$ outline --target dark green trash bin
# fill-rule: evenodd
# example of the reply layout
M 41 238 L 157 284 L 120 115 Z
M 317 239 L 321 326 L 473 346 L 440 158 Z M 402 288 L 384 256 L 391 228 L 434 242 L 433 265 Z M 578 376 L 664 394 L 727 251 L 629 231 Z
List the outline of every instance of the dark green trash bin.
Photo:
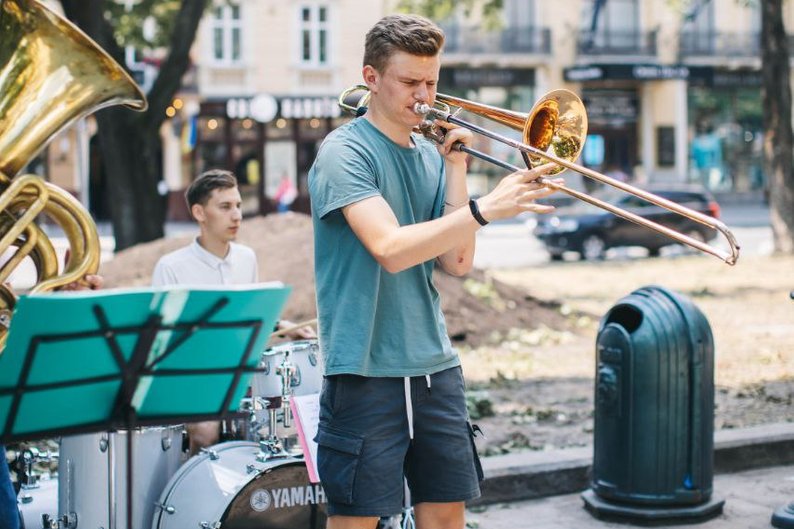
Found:
M 713 468 L 714 348 L 710 326 L 701 311 L 685 296 L 658 286 L 649 286 L 636 290 L 618 302 L 602 319 L 597 338 L 597 365 L 595 397 L 594 454 L 591 489 L 583 494 L 586 506 L 594 515 L 649 519 L 704 518 L 720 513 L 724 502 L 712 499 Z

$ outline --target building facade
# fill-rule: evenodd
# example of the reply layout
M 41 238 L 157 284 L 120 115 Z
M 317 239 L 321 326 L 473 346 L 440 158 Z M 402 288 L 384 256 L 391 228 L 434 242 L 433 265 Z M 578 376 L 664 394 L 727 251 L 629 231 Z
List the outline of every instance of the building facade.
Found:
M 375 1 L 328 0 L 318 1 L 237 0 L 230 2 L 217 2 L 202 21 L 194 50 L 195 86 L 185 90 L 184 101 L 174 117 L 180 126 L 164 128 L 166 181 L 171 194 L 170 218 L 185 218 L 187 211 L 180 211 L 182 191 L 196 175 L 207 169 L 220 167 L 234 171 L 240 181 L 245 214 L 267 213 L 282 206 L 308 212 L 307 174 L 322 139 L 345 120 L 337 103 L 338 96 L 344 88 L 359 81 L 365 32 L 386 12 L 385 4 Z
M 765 181 L 761 165 L 762 123 L 761 109 L 760 12 L 757 3 L 744 4 L 733 0 L 707 0 L 688 2 L 686 10 L 677 10 L 667 0 L 559 0 L 553 3 L 536 0 L 505 0 L 503 27 L 487 31 L 478 21 L 460 19 L 447 22 L 445 27 L 452 40 L 447 46 L 443 79 L 461 95 L 491 104 L 526 112 L 546 91 L 564 86 L 580 95 L 587 109 L 589 128 L 580 163 L 613 176 L 644 184 L 663 182 L 700 183 L 717 192 L 738 193 L 764 189 Z M 794 23 L 794 4 L 784 3 L 786 27 Z M 568 180 L 577 180 L 569 171 Z
M 500 24 L 494 26 L 474 15 L 458 12 L 439 22 L 447 34 L 439 91 L 500 107 L 526 112 L 549 90 L 566 87 L 581 96 L 587 110 L 588 134 L 579 163 L 642 185 L 663 182 L 699 183 L 719 193 L 760 192 L 766 185 L 761 163 L 762 128 L 760 57 L 760 14 L 756 4 L 730 0 L 700 0 L 676 3 L 665 0 L 504 0 Z M 203 18 L 192 53 L 193 65 L 161 131 L 163 142 L 163 187 L 170 196 L 169 219 L 188 219 L 182 192 L 197 174 L 212 167 L 233 170 L 240 179 L 246 214 L 266 213 L 282 207 L 308 211 L 306 176 L 321 140 L 348 117 L 342 115 L 336 101 L 343 89 L 360 81 L 364 34 L 381 16 L 393 12 L 397 0 L 217 0 Z M 85 145 L 73 130 L 49 147 L 49 173 L 64 187 L 82 196 L 79 177 L 68 183 L 72 170 L 68 145 Z M 475 159 L 470 168 L 472 193 L 481 194 L 492 188 L 505 171 Z M 520 164 L 519 154 L 498 143 L 478 137 L 477 148 Z M 135 59 L 133 65 L 144 84 L 153 78 L 156 62 Z M 102 185 L 92 185 L 92 209 L 100 216 Z M 794 25 L 794 1 L 784 3 L 786 27 Z M 568 185 L 589 187 L 580 176 L 567 172 Z M 520 136 L 517 131 L 501 129 L 506 134 Z M 687 5 L 683 11 L 672 5 Z

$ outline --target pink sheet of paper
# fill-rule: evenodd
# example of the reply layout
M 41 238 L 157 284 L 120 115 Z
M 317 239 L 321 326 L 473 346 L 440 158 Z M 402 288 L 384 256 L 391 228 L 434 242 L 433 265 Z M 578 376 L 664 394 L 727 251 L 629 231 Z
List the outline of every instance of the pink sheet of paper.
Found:
M 304 458 L 308 473 L 309 479 L 311 483 L 319 483 L 320 481 L 317 471 L 317 445 L 314 439 L 317 433 L 319 421 L 320 399 L 320 394 L 316 393 L 311 395 L 295 396 L 290 397 L 290 406 L 296 425 L 299 441 L 304 454 Z

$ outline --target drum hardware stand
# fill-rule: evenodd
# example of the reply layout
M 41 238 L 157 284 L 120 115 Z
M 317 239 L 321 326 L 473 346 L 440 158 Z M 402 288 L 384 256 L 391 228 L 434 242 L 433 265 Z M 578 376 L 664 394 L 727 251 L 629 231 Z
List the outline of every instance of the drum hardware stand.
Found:
M 277 410 L 283 408 L 284 410 L 284 426 L 289 427 L 291 423 L 291 417 L 289 414 L 289 398 L 292 392 L 291 387 L 291 383 L 293 376 L 297 373 L 297 368 L 289 361 L 288 354 L 276 369 L 276 374 L 281 378 L 282 396 L 267 400 L 267 407 L 269 416 L 268 435 L 265 439 L 259 441 L 260 450 L 256 457 L 257 461 L 262 462 L 275 458 L 288 457 L 289 455 L 286 451 L 283 443 L 277 432 Z
M 78 521 L 76 513 L 71 513 L 61 516 L 60 518 L 54 519 L 48 514 L 42 514 L 42 527 L 45 529 L 76 529 Z
M 269 401 L 268 406 L 268 411 L 270 419 L 268 426 L 268 437 L 259 441 L 259 452 L 256 457 L 257 462 L 264 462 L 271 459 L 288 457 L 289 455 L 285 450 L 282 442 L 277 433 L 277 415 L 278 407 Z
M 33 472 L 33 465 L 37 462 L 48 462 L 58 458 L 60 454 L 49 450 L 42 452 L 34 447 L 29 447 L 17 455 L 17 459 L 21 465 L 22 469 L 17 469 L 21 478 L 24 474 L 24 482 L 20 484 L 19 499 L 24 505 L 32 502 L 33 498 L 28 491 L 40 488 L 39 479 Z M 42 514 L 42 527 L 45 529 L 76 528 L 76 515 L 72 513 L 69 515 L 65 515 L 61 518 L 56 520 L 51 518 L 50 514 Z
M 34 447 L 30 447 L 17 454 L 17 461 L 15 464 L 18 474 L 21 479 L 19 498 L 22 503 L 30 503 L 33 499 L 26 491 L 39 488 L 39 476 L 35 475 L 33 469 L 33 465 L 37 462 L 48 462 L 58 458 L 58 453 L 48 450 L 43 452 Z
M 260 451 L 256 458 L 260 462 L 264 462 L 270 459 L 289 457 L 293 456 L 285 448 L 284 444 L 277 431 L 277 409 L 283 409 L 283 422 L 285 428 L 289 428 L 292 423 L 291 409 L 289 403 L 293 393 L 292 386 L 292 381 L 298 373 L 298 367 L 289 361 L 289 353 L 276 369 L 276 373 L 281 378 L 282 394 L 280 398 L 275 398 L 268 402 L 269 421 L 267 438 L 259 442 Z
M 292 385 L 293 378 L 298 374 L 297 366 L 290 361 L 289 354 L 287 354 L 281 364 L 277 367 L 276 372 L 282 379 L 282 400 L 284 412 L 284 428 L 290 428 L 292 421 L 290 404 L 290 398 L 293 394 Z

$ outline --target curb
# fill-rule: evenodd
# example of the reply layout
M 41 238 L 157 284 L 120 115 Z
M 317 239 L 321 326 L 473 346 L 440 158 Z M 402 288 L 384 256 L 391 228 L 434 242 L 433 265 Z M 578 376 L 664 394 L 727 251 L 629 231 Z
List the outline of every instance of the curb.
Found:
M 567 494 L 583 491 L 590 486 L 590 473 L 593 454 L 592 446 L 539 452 L 526 452 L 489 457 L 482 460 L 485 478 L 481 484 L 482 496 L 467 503 L 468 506 L 474 506 L 533 499 L 548 496 Z M 730 473 L 772 466 L 794 464 L 794 423 L 780 423 L 740 429 L 715 431 L 714 473 Z

